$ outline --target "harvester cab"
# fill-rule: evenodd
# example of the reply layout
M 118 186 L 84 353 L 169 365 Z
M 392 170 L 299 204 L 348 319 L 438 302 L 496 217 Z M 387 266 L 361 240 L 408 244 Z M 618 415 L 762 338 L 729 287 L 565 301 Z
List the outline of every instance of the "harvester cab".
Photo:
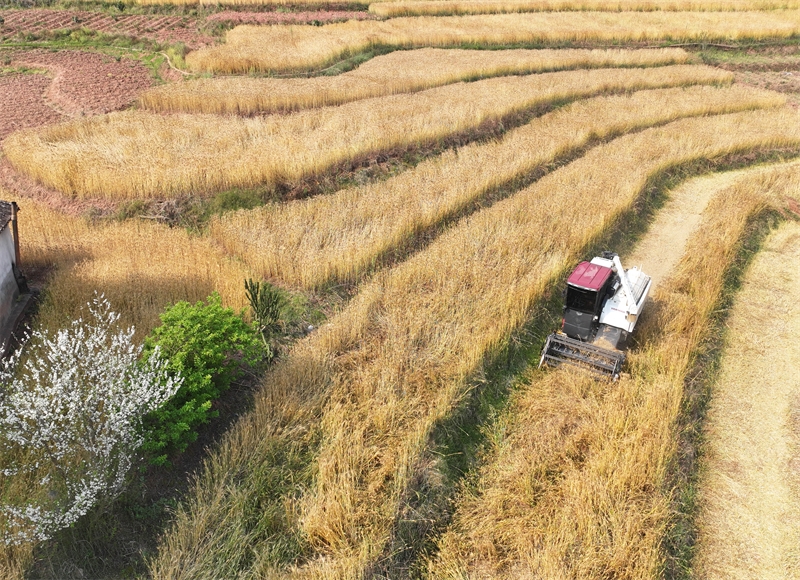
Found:
M 551 334 L 546 341 L 539 365 L 557 366 L 561 364 L 571 364 L 614 379 L 618 378 L 624 361 L 628 337 L 635 327 L 651 287 L 651 279 L 638 268 L 624 270 L 617 254 L 610 252 L 603 252 L 602 256 L 593 258 L 590 262 L 581 262 L 568 277 L 565 295 L 564 311 L 561 331 Z

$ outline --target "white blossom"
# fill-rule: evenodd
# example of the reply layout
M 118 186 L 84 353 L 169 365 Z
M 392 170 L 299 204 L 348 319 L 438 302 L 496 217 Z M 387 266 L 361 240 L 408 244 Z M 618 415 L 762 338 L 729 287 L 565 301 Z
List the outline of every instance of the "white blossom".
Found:
M 120 492 L 137 450 L 143 442 L 140 427 L 142 417 L 163 404 L 179 389 L 182 379 L 169 376 L 166 369 L 167 362 L 156 348 L 147 361 L 139 361 L 143 348 L 133 343 L 134 328 L 119 329 L 119 316 L 101 295 L 89 304 L 89 320 L 80 318 L 54 335 L 39 331 L 33 332 L 16 352 L 0 366 L 0 454 L 6 458 L 20 458 L 16 464 L 2 466 L 0 473 L 7 478 L 40 474 L 34 479 L 39 485 L 28 498 L 16 498 L 0 503 L 0 514 L 7 520 L 2 533 L 6 545 L 46 539 L 59 529 L 67 527 L 89 511 L 100 499 L 113 497 Z

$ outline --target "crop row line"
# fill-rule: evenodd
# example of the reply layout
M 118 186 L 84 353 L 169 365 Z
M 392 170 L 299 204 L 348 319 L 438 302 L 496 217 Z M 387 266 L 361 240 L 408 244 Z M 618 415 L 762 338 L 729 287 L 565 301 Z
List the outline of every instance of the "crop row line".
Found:
M 351 282 L 390 257 L 394 259 L 421 236 L 459 215 L 501 189 L 512 191 L 523 185 L 517 182 L 538 171 L 544 171 L 558 160 L 570 155 L 594 141 L 682 117 L 781 106 L 783 99 L 773 94 L 736 86 L 725 88 L 697 87 L 643 91 L 627 95 L 599 97 L 575 103 L 535 119 L 526 125 L 508 132 L 500 141 L 465 146 L 421 163 L 414 168 L 381 182 L 343 190 L 333 194 L 224 215 L 212 221 L 210 231 L 228 252 L 242 259 L 262 276 L 278 278 L 287 283 L 313 288 L 332 283 Z
M 304 111 L 289 116 L 246 119 L 203 115 L 160 115 L 137 111 L 114 113 L 42 128 L 17 132 L 5 139 L 3 149 L 13 166 L 27 175 L 66 194 L 80 198 L 143 199 L 171 197 L 188 192 L 201 193 L 237 187 L 276 186 L 321 174 L 340 164 L 392 149 L 417 147 L 480 128 L 484 124 L 500 122 L 508 116 L 542 106 L 606 92 L 657 87 L 730 82 L 732 74 L 705 66 L 678 65 L 644 69 L 602 69 L 556 72 L 537 75 L 492 78 L 470 83 L 449 85 L 411 94 L 368 99 L 333 107 Z
M 648 182 L 667 169 L 688 161 L 756 149 L 800 146 L 796 115 L 782 111 L 739 113 L 679 121 L 602 145 L 515 195 L 471 216 L 400 266 L 376 276 L 338 317 L 296 348 L 290 357 L 266 378 L 253 412 L 232 430 L 210 460 L 152 566 L 153 575 L 162 578 L 197 575 L 230 561 L 240 570 L 265 571 L 286 564 L 275 538 L 298 538 L 297 556 L 308 562 L 299 573 L 309 577 L 361 575 L 378 561 L 390 540 L 400 507 L 412 492 L 419 465 L 433 426 L 450 412 L 483 362 L 529 315 L 530 307 L 590 242 L 614 224 L 620 213 L 629 209 Z M 292 479 L 274 459 L 296 441 L 323 441 L 308 469 L 312 475 L 281 487 L 259 489 L 269 473 L 272 481 Z M 270 521 L 250 519 L 248 526 L 232 515 L 256 500 Z

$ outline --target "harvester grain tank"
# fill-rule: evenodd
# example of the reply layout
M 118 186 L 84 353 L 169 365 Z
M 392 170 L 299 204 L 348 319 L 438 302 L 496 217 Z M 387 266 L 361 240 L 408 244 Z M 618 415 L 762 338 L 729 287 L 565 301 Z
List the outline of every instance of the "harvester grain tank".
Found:
M 602 256 L 581 263 L 572 271 L 567 281 L 562 329 L 548 337 L 543 350 L 539 366 L 569 364 L 615 379 L 619 377 L 627 348 L 627 339 L 634 329 L 642 310 L 651 287 L 651 279 L 638 268 L 624 269 L 617 253 L 603 252 Z

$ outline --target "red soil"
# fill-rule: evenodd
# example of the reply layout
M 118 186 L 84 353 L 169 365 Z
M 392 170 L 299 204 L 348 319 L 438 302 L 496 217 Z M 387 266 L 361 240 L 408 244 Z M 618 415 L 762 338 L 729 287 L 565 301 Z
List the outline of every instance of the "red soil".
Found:
M 187 47 L 196 48 L 212 44 L 215 40 L 210 36 L 201 33 L 198 29 L 198 21 L 192 18 L 176 16 L 138 15 L 121 15 L 115 16 L 99 13 L 84 11 L 34 9 L 2 11 L 4 22 L 0 27 L 0 39 L 27 33 L 37 33 L 64 29 L 73 30 L 84 28 L 109 34 L 149 39 L 163 43 L 183 42 Z
M 52 82 L 44 94 L 44 99 L 61 112 L 71 116 L 105 113 L 125 107 L 132 103 L 140 92 L 150 87 L 153 83 L 150 73 L 142 64 L 135 60 L 123 58 L 118 61 L 113 58 L 102 54 L 77 51 L 66 51 L 52 52 L 41 50 L 33 50 L 10 54 L 12 65 L 22 65 L 34 68 L 45 68 L 53 74 Z
M 137 61 L 123 58 L 119 61 L 105 55 L 79 51 L 50 52 L 42 50 L 7 52 L 11 67 L 26 67 L 47 70 L 49 74 L 14 74 L 0 75 L 0 140 L 15 130 L 55 123 L 70 117 L 104 113 L 123 108 L 132 103 L 141 91 L 151 86 L 153 82 L 148 70 Z M 58 210 L 75 215 L 86 212 L 91 207 L 108 211 L 95 201 L 90 204 L 65 198 L 61 193 L 38 184 L 17 172 L 5 158 L 0 163 L 0 185 L 17 196 L 37 199 Z
M 299 12 L 254 12 L 222 11 L 207 17 L 206 22 L 222 22 L 234 24 L 260 24 L 264 25 L 281 24 L 307 24 L 313 22 L 324 23 L 337 22 L 349 20 L 360 20 L 377 19 L 378 17 L 367 12 L 325 11 Z
M 0 76 L 0 140 L 15 130 L 57 122 L 62 119 L 62 115 L 46 104 L 43 96 L 45 92 L 51 85 L 52 79 L 40 74 L 12 74 Z

